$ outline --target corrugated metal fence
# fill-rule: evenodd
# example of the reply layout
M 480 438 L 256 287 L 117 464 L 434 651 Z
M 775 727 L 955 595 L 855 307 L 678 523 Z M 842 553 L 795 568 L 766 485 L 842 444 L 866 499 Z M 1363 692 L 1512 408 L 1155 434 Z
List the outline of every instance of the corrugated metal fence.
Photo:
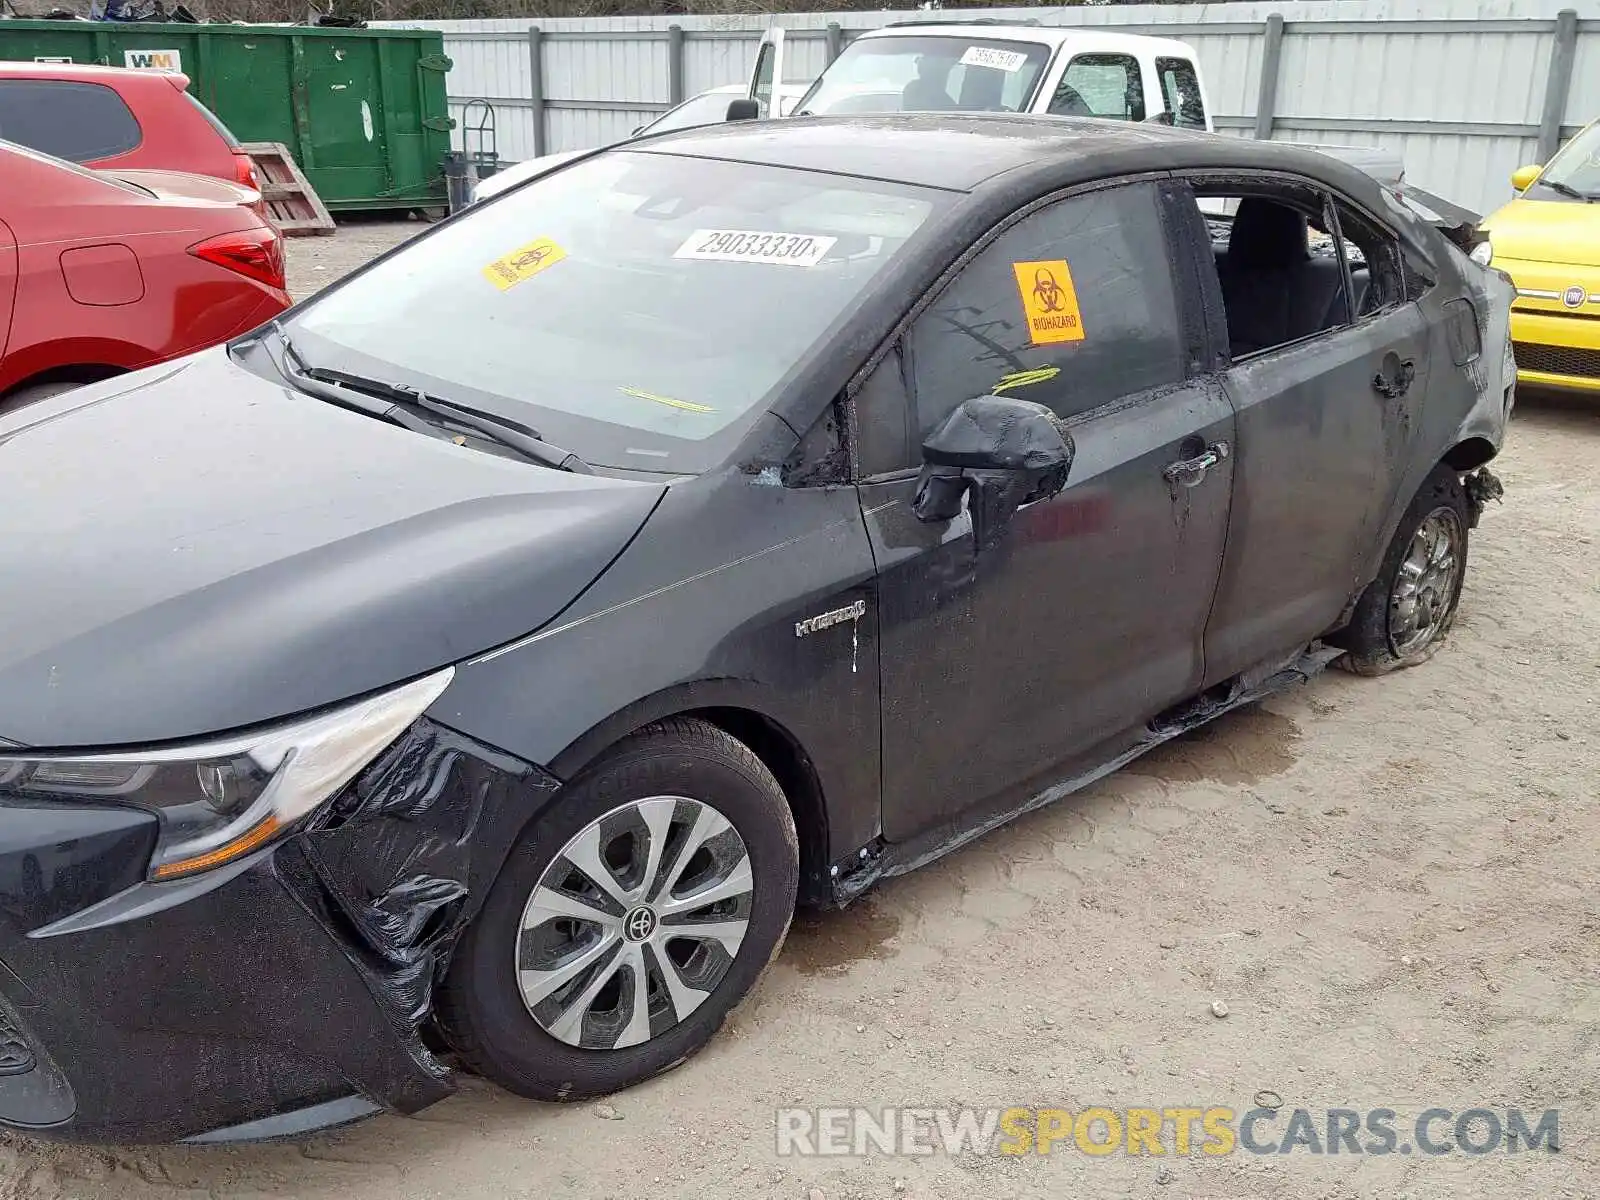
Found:
M 1508 176 L 1517 166 L 1540 159 L 1600 111 L 1600 0 L 1334 0 L 1324 3 L 1265 3 L 967 10 L 960 15 L 1025 18 L 1049 25 L 1106 26 L 1185 39 L 1197 50 L 1220 132 L 1310 142 L 1381 145 L 1401 153 L 1412 182 L 1468 207 L 1486 212 L 1510 196 Z M 493 105 L 500 156 L 510 160 L 615 141 L 683 97 L 747 78 L 761 33 L 781 22 L 790 41 L 785 75 L 794 82 L 812 79 L 856 32 L 913 16 L 903 12 L 840 12 L 762 17 L 646 17 L 407 22 L 444 31 L 446 51 L 455 61 L 448 85 L 458 121 L 468 100 L 481 98 Z

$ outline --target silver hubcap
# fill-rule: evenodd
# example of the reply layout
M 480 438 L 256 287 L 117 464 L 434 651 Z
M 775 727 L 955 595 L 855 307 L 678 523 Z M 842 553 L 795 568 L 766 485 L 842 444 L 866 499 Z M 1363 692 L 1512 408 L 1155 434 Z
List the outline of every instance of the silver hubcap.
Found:
M 1389 635 L 1394 654 L 1403 656 L 1424 646 L 1437 635 L 1447 616 L 1459 574 L 1461 526 L 1457 513 L 1447 507 L 1432 512 L 1419 526 L 1397 574 L 1389 603 Z
M 527 1010 L 543 1029 L 567 1044 L 589 1049 L 615 1049 L 641 1044 L 681 1023 L 717 988 L 740 950 L 751 916 L 753 877 L 747 849 L 735 827 L 713 807 L 686 797 L 658 796 L 622 805 L 592 822 L 570 840 L 540 878 L 525 907 L 515 955 L 519 984 Z

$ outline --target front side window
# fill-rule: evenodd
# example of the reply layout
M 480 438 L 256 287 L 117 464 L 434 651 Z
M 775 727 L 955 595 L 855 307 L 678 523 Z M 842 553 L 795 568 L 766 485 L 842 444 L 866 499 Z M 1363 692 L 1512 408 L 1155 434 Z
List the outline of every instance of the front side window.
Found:
M 1050 50 L 1044 44 L 952 35 L 863 37 L 848 45 L 795 108 L 815 115 L 912 111 L 1024 111 L 1049 58 Z
M 942 192 L 797 170 L 633 151 L 610 153 L 551 174 L 495 198 L 309 303 L 288 325 L 297 350 L 316 365 L 404 383 L 502 413 L 596 465 L 661 472 L 699 472 L 721 463 L 781 387 L 844 328 L 870 284 L 947 197 Z
M 777 51 L 773 43 L 763 43 L 759 51 L 751 97 L 757 101 L 763 116 L 770 114 L 774 90 L 774 76 Z
M 139 146 L 143 135 L 135 117 L 115 89 L 99 84 L 54 80 L 0 79 L 0 138 L 73 162 L 89 162 L 128 152 Z
M 1068 65 L 1052 97 L 1049 112 L 1060 115 L 1083 116 L 1143 122 L 1146 110 L 1141 72 L 1137 60 L 1129 55 L 1109 53 L 1076 55 Z
M 977 256 L 914 323 L 909 340 L 918 422 L 923 438 L 965 399 L 999 393 L 1044 404 L 1067 418 L 1128 395 L 1184 379 L 1183 342 L 1161 211 L 1155 185 L 1138 184 L 1101 190 L 1059 202 L 1016 223 Z
M 1166 109 L 1173 114 L 1173 124 L 1182 128 L 1206 130 L 1206 114 L 1195 67 L 1186 59 L 1158 58 L 1156 64 Z

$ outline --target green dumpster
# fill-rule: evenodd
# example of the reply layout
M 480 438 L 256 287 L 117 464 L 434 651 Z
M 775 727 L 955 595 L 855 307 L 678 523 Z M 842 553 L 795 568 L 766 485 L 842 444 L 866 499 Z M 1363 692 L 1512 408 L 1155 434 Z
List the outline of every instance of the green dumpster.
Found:
M 442 162 L 451 145 L 445 78 L 452 62 L 443 54 L 441 33 L 424 30 L 356 29 L 269 25 L 138 23 L 0 20 L 0 59 L 67 61 L 181 71 L 191 79 L 190 89 L 244 142 L 280 142 L 287 146 L 328 209 L 332 212 L 442 206 L 447 202 Z

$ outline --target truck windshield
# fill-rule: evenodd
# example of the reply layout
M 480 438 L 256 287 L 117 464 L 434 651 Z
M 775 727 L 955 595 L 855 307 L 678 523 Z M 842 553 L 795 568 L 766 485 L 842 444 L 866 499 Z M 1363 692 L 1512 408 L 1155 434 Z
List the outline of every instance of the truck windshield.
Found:
M 795 110 L 816 115 L 909 111 L 1025 111 L 1051 53 L 1045 44 L 943 33 L 930 35 L 863 37 L 847 46 L 838 59 L 825 70 Z
M 284 324 L 296 347 L 320 366 L 423 390 L 518 421 L 596 466 L 684 474 L 704 471 L 724 461 L 789 378 L 845 331 L 869 287 L 934 211 L 949 202 L 949 193 L 780 167 L 618 150 L 554 172 L 484 203 L 310 302 Z

